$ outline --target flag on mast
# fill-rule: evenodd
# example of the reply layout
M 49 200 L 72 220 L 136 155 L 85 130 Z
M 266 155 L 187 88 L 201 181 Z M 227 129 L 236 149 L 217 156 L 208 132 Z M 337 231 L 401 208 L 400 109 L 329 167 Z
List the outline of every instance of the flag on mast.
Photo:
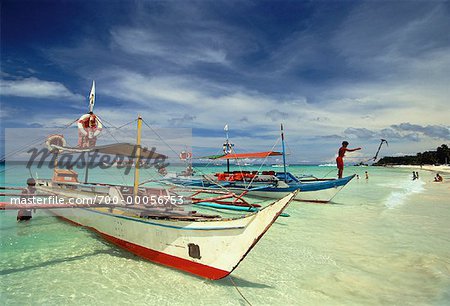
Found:
M 93 81 L 91 91 L 89 97 L 89 111 L 92 112 L 94 107 L 95 101 L 95 81 Z

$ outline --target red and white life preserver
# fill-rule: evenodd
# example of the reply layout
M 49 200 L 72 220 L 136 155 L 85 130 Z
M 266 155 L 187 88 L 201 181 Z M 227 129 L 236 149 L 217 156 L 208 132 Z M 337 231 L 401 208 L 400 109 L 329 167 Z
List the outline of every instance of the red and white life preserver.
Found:
M 179 156 L 180 160 L 188 160 L 192 159 L 192 152 L 185 151 L 181 151 L 183 152 L 180 152 Z
M 102 132 L 102 123 L 98 118 L 98 117 L 94 115 L 96 123 L 96 127 L 94 131 L 92 133 L 88 133 L 88 132 L 83 125 L 83 124 L 86 120 L 92 116 L 91 114 L 86 114 L 82 116 L 79 119 L 77 124 L 79 132 L 83 135 L 86 136 L 91 139 L 91 138 L 96 137 Z
M 63 135 L 59 134 L 55 134 L 48 136 L 45 142 L 46 145 L 49 151 L 53 151 L 56 149 L 52 146 L 55 145 L 62 147 L 65 147 L 66 145 L 66 141 Z

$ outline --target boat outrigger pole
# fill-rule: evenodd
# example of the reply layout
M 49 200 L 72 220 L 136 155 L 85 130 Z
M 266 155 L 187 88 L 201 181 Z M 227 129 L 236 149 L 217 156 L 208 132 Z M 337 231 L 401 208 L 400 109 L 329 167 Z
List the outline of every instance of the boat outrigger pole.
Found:
M 284 178 L 285 182 L 287 181 L 287 177 L 286 162 L 285 144 L 284 141 L 284 132 L 283 125 L 281 122 L 281 131 L 282 149 L 283 162 L 284 174 Z
M 136 149 L 135 165 L 133 193 L 133 198 L 135 202 L 138 195 L 139 179 L 140 160 L 141 150 L 141 134 L 142 122 L 142 118 L 139 114 L 138 116 L 137 123 L 137 132 Z

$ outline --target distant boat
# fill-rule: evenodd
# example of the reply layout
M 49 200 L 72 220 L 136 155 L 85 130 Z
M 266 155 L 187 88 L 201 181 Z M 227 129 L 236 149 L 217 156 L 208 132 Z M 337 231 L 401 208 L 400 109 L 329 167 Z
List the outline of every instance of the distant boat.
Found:
M 285 166 L 282 164 L 272 164 L 271 167 L 276 168 L 282 168 Z M 286 167 L 290 165 L 288 164 L 286 164 Z
M 320 167 L 335 167 L 336 165 L 336 163 L 325 163 L 327 164 L 323 164 L 317 165 Z

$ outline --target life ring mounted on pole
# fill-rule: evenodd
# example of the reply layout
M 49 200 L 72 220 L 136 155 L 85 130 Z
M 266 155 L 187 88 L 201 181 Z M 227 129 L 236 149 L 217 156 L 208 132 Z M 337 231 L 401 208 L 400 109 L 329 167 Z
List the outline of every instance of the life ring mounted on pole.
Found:
M 80 117 L 77 124 L 79 132 L 84 136 L 86 136 L 89 138 L 93 138 L 98 136 L 102 131 L 103 126 L 102 123 L 96 115 L 87 113 L 89 114 L 85 114 Z
M 54 147 L 54 146 L 65 147 L 67 143 L 63 135 L 59 134 L 53 134 L 48 136 L 45 142 L 47 149 L 52 152 L 56 152 L 59 150 Z
M 191 160 L 192 158 L 192 152 L 186 151 L 184 151 L 184 150 L 180 152 L 179 156 L 180 160 Z

